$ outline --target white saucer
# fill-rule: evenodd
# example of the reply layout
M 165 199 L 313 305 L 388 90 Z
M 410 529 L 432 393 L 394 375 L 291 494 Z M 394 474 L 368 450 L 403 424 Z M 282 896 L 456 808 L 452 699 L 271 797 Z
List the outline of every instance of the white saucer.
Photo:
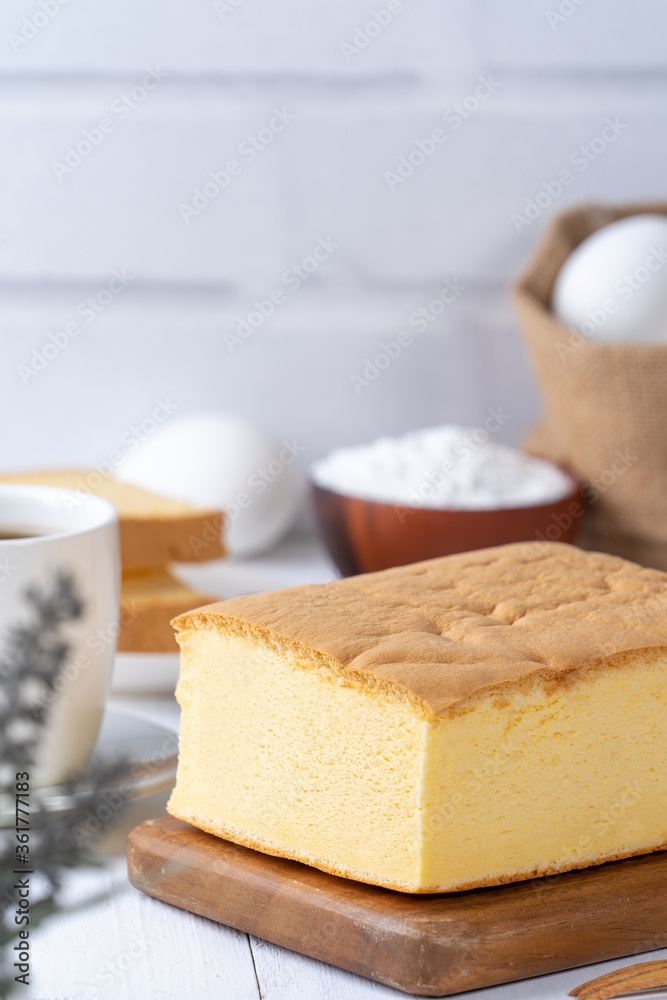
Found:
M 101 772 L 115 766 L 114 778 L 102 786 L 101 790 L 110 796 L 115 795 L 126 801 L 143 798 L 169 789 L 174 785 L 177 763 L 178 738 L 175 733 L 142 719 L 106 710 L 97 742 L 86 772 L 81 779 L 71 784 L 34 789 L 33 796 L 38 796 L 42 809 L 52 814 L 64 814 L 73 810 L 90 792 L 91 781 Z M 16 821 L 13 800 L 10 810 L 3 801 L 0 811 L 0 828 L 11 826 Z
M 111 688 L 113 693 L 173 693 L 178 679 L 179 671 L 179 653 L 134 653 L 124 652 L 116 654 L 112 675 Z

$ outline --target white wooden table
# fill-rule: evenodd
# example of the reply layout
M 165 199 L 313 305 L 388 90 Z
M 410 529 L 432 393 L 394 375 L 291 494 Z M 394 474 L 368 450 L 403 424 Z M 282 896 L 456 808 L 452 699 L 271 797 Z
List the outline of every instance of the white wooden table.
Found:
M 58 918 L 33 934 L 32 987 L 17 994 L 31 1000 L 271 1000 L 398 1000 L 406 995 L 148 898 L 128 885 L 122 853 L 125 833 L 143 819 L 164 814 L 165 795 L 136 804 L 107 846 L 106 868 L 76 872 L 66 882 L 66 898 L 71 904 L 108 891 L 107 899 Z M 188 570 L 186 574 L 194 583 L 225 596 L 305 582 L 320 582 L 336 575 L 316 543 L 295 539 L 281 546 L 271 557 L 239 563 L 231 562 Z M 666 950 L 465 994 L 471 1000 L 563 1000 L 574 985 L 626 964 L 667 957 Z M 111 697 L 112 708 L 146 718 L 173 730 L 178 729 L 178 707 L 173 696 L 123 697 Z M 651 991 L 642 997 L 667 997 L 667 991 Z

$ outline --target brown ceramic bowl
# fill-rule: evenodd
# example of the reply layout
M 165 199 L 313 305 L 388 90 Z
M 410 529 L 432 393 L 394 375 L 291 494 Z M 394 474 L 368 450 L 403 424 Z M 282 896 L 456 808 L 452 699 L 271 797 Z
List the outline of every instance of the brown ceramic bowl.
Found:
M 355 575 L 460 552 L 514 542 L 541 540 L 575 542 L 585 508 L 578 484 L 572 479 L 572 490 L 561 500 L 544 505 L 486 510 L 458 510 L 403 507 L 340 494 L 313 483 L 311 489 L 321 534 L 329 553 L 343 576 Z

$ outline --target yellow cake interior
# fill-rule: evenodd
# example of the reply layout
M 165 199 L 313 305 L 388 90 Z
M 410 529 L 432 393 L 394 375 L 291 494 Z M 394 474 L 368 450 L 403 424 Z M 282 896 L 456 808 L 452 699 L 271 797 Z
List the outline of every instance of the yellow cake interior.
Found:
M 178 779 L 168 807 L 172 814 L 220 836 L 272 854 L 287 856 L 344 876 L 413 893 L 456 890 L 543 875 L 667 846 L 667 658 L 661 650 L 625 653 L 594 669 L 578 669 L 555 681 L 534 673 L 516 685 L 478 693 L 436 718 L 398 685 L 336 669 L 330 660 L 252 628 L 183 627 L 181 677 L 176 694 L 183 709 Z
M 185 601 L 191 601 L 186 607 L 196 607 L 204 602 L 200 599 L 204 596 L 176 577 L 167 569 L 163 567 L 153 567 L 140 570 L 125 571 L 122 576 L 121 599 L 128 604 L 135 604 L 143 608 L 155 605 L 170 605 L 181 604 Z

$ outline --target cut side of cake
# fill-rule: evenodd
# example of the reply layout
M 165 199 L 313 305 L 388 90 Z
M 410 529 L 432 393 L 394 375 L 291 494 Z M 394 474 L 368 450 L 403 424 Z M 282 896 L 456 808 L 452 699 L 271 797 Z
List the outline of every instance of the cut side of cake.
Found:
M 121 586 L 120 625 L 117 647 L 119 652 L 167 652 L 176 653 L 179 649 L 170 623 L 172 618 L 200 605 L 215 600 L 215 596 L 199 593 L 178 579 L 165 569 L 157 568 L 123 573 Z
M 537 877 L 667 848 L 667 575 L 619 559 L 562 544 L 534 542 L 477 551 L 333 582 L 229 600 L 188 612 L 175 620 L 182 652 L 177 696 L 182 708 L 178 778 L 168 807 L 171 814 L 211 833 L 270 854 L 296 859 L 334 874 L 411 893 L 455 891 Z
M 119 522 L 122 570 L 160 566 L 172 562 L 195 562 L 220 558 L 225 554 L 222 541 L 223 511 L 216 509 L 195 507 L 179 500 L 155 494 L 105 475 L 93 469 L 64 469 L 29 472 L 22 472 L 0 475 L 0 483 L 11 483 L 60 487 L 72 491 L 72 503 L 77 503 L 77 493 L 92 493 L 109 501 L 118 509 Z

